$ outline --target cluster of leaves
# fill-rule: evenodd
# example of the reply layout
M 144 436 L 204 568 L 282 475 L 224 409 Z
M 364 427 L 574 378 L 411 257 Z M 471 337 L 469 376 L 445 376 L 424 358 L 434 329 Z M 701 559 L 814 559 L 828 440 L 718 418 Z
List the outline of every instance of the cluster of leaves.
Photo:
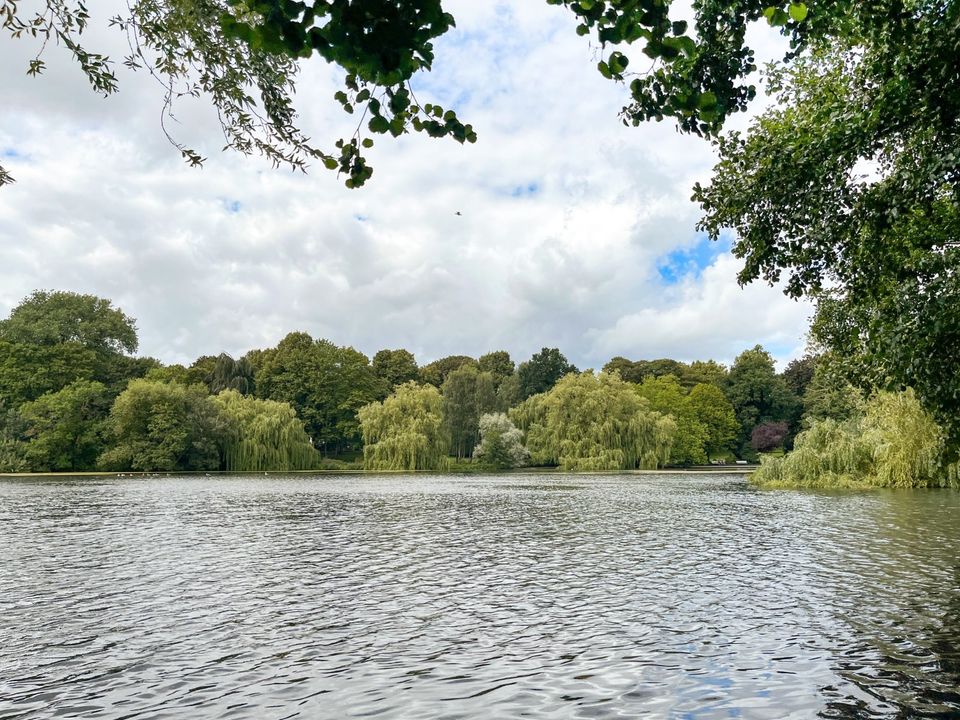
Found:
M 410 81 L 416 72 L 432 70 L 435 40 L 455 27 L 455 19 L 437 0 L 133 0 L 127 14 L 111 20 L 128 35 L 132 53 L 123 62 L 132 69 L 146 67 L 166 87 L 166 114 L 178 96 L 207 94 L 220 114 L 228 146 L 245 153 L 259 151 L 275 163 L 301 168 L 312 158 L 344 175 L 347 187 L 361 187 L 373 174 L 363 152 L 374 144 L 362 131 L 396 137 L 412 129 L 434 137 L 450 137 L 460 143 L 477 141 L 477 133 L 450 109 L 417 100 Z M 769 0 L 704 0 L 696 4 L 695 34 L 684 20 L 671 20 L 671 3 L 658 0 L 547 0 L 548 4 L 563 6 L 578 18 L 577 34 L 594 37 L 603 50 L 597 68 L 605 78 L 629 84 L 631 102 L 621 111 L 624 124 L 674 117 L 682 130 L 704 135 L 716 134 L 728 114 L 744 109 L 757 90 L 744 79 L 755 69 L 753 51 L 743 43 L 747 25 L 764 19 L 787 34 L 797 49 L 819 25 L 807 20 L 807 5 L 796 2 L 770 4 Z M 361 116 L 355 136 L 337 141 L 335 153 L 316 149 L 295 125 L 291 100 L 298 61 L 316 54 L 345 70 L 344 88 L 334 95 L 346 112 Z M 4 28 L 14 35 L 54 37 L 71 51 L 95 89 L 107 95 L 117 88 L 109 58 L 84 50 L 77 40 L 90 19 L 84 4 L 47 0 L 36 14 L 24 19 L 15 0 L 3 0 L 0 10 Z M 651 67 L 640 73 L 628 71 L 630 48 L 639 43 Z M 187 161 L 198 166 L 205 158 L 171 137 Z M 43 70 L 42 49 L 29 68 L 35 74 Z M 11 179 L 0 167 L 0 186 Z M 260 89 L 258 99 L 247 93 L 250 86 Z
M 132 70 L 145 69 L 163 88 L 165 97 L 161 120 L 162 130 L 188 163 L 199 167 L 206 159 L 171 134 L 169 128 L 178 98 L 205 96 L 218 112 L 227 147 L 245 154 L 260 153 L 277 166 L 305 169 L 310 160 L 319 159 L 325 163 L 335 162 L 334 155 L 315 149 L 297 126 L 292 100 L 298 66 L 294 58 L 254 47 L 224 30 L 222 19 L 229 6 L 221 0 L 135 0 L 127 4 L 127 13 L 111 18 L 109 23 L 125 33 L 131 50 L 121 63 Z M 69 50 L 95 91 L 107 96 L 119 90 L 112 60 L 106 56 L 84 49 L 79 40 L 91 19 L 84 3 L 61 0 L 46 0 L 33 14 L 27 15 L 16 0 L 2 0 L 0 7 L 0 28 L 15 37 L 30 36 L 42 40 L 37 56 L 31 61 L 27 72 L 36 75 L 45 70 L 43 56 L 51 39 Z M 0 166 L 0 186 L 13 180 Z

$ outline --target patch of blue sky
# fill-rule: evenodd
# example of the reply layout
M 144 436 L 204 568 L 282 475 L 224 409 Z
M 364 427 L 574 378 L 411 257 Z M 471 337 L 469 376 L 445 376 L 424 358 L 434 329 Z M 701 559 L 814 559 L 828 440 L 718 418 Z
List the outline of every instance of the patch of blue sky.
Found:
M 509 196 L 516 198 L 527 197 L 532 196 L 538 193 L 540 189 L 539 183 L 532 181 L 525 184 L 521 184 L 514 187 L 509 191 Z
M 242 203 L 238 200 L 225 198 L 221 198 L 221 202 L 224 208 L 227 212 L 231 214 L 235 214 L 239 213 L 242 208 Z
M 367 215 L 359 214 L 355 214 L 354 219 L 361 223 L 365 222 L 369 219 Z
M 8 159 L 23 159 L 25 156 L 15 148 L 11 147 L 4 147 L 0 152 L 0 157 Z
M 706 268 L 710 266 L 718 256 L 730 250 L 733 240 L 727 235 L 722 236 L 718 241 L 711 241 L 703 232 L 697 236 L 697 242 L 692 246 L 679 248 L 660 258 L 657 264 L 657 270 L 664 283 L 669 285 L 678 283 L 687 278 L 698 278 Z

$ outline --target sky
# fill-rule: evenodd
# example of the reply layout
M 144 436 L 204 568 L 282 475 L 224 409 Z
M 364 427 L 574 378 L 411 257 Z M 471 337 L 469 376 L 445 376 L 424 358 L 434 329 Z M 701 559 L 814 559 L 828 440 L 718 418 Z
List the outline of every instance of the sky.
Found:
M 695 229 L 700 209 L 689 199 L 694 182 L 708 182 L 715 158 L 708 142 L 677 133 L 669 121 L 625 128 L 617 118 L 628 91 L 597 73 L 598 49 L 575 33 L 571 14 L 542 1 L 445 2 L 458 27 L 437 42 L 434 72 L 413 79 L 418 99 L 450 107 L 480 135 L 474 146 L 410 134 L 396 140 L 380 136 L 368 156 L 375 174 L 363 189 L 351 190 L 319 165 L 306 174 L 273 168 L 261 158 L 221 152 L 224 141 L 211 106 L 201 100 L 178 104 L 173 134 L 209 159 L 202 169 L 188 167 L 160 129 L 162 90 L 148 75 L 117 67 L 120 92 L 105 99 L 93 93 L 61 47 L 47 48 L 48 72 L 36 79 L 23 74 L 36 45 L 0 37 L 0 161 L 19 181 L 0 190 L 0 318 L 35 289 L 68 290 L 106 297 L 137 321 L 141 355 L 187 364 L 201 355 L 273 346 L 290 331 L 302 331 L 372 354 L 382 348 L 408 348 L 422 364 L 452 353 L 474 355 L 505 348 L 519 362 L 543 347 L 558 347 L 577 366 L 599 368 L 612 356 L 731 362 L 742 350 L 760 343 L 782 364 L 802 354 L 812 307 L 763 284 L 738 287 L 730 236 L 713 243 Z M 353 133 L 356 122 L 332 99 L 342 73 L 316 57 L 302 66 L 296 101 L 302 129 L 324 148 Z M 126 40 L 104 22 L 112 13 L 107 2 L 97 4 L 87 44 L 120 60 Z

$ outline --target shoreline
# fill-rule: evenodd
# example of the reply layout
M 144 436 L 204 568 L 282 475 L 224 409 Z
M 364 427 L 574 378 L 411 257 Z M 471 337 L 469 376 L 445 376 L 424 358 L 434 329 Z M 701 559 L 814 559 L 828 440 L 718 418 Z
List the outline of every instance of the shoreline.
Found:
M 96 471 L 11 473 L 0 473 L 0 479 L 27 478 L 81 477 L 126 479 L 131 478 L 181 477 L 286 476 L 292 475 L 313 476 L 354 475 L 362 476 L 393 475 L 489 475 L 493 476 L 545 474 L 586 476 L 599 475 L 652 475 L 691 474 L 744 475 L 754 473 L 758 465 L 741 466 L 699 466 L 687 468 L 644 470 L 596 471 L 583 472 L 563 471 L 548 467 L 501 471 L 467 470 L 410 471 L 406 470 L 386 471 L 370 471 L 354 469 L 336 470 L 208 471 L 138 471 L 118 472 Z

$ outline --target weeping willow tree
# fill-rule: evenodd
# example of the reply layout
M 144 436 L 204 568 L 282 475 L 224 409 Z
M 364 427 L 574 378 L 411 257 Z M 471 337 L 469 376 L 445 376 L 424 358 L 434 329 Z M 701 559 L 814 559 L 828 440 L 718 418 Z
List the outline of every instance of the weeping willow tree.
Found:
M 784 457 L 765 457 L 752 479 L 762 487 L 891 487 L 900 488 L 958 486 L 958 464 L 945 466 L 941 463 L 944 441 L 942 430 L 920 404 L 913 391 L 909 390 L 899 393 L 879 392 L 867 402 L 863 412 L 845 421 L 830 419 L 817 420 L 796 438 L 794 450 Z
M 237 390 L 229 389 L 222 392 L 213 399 L 227 427 L 222 444 L 223 468 L 230 471 L 276 471 L 309 470 L 318 467 L 320 457 L 293 408 L 286 403 L 242 396 Z
M 535 464 L 555 464 L 568 471 L 608 471 L 640 468 L 653 469 L 667 462 L 676 432 L 676 424 L 673 419 L 650 410 L 647 401 L 639 396 L 633 386 L 621 380 L 617 374 L 602 372 L 598 375 L 587 373 L 566 375 L 548 392 L 532 396 L 511 411 L 509 416 L 525 434 L 527 447 Z
M 443 425 L 443 398 L 434 386 L 408 382 L 398 386 L 383 402 L 373 402 L 361 408 L 358 413 L 364 444 L 364 466 L 366 470 L 393 471 L 439 470 L 446 466 L 449 439 Z

